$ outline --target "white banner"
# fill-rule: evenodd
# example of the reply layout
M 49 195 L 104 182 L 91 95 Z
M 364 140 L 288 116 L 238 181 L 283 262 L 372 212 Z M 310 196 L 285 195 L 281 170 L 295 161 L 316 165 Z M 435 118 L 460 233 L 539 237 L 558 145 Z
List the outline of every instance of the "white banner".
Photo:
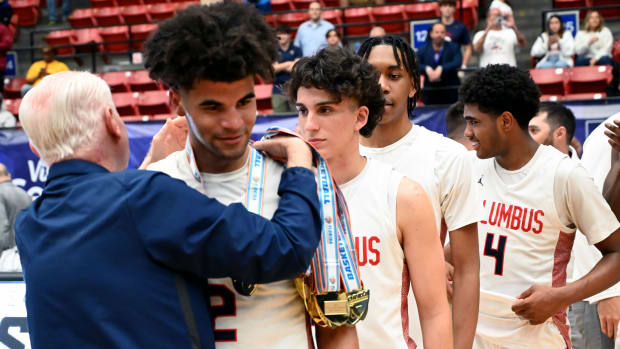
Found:
M 27 324 L 25 301 L 25 292 L 26 290 L 24 281 L 0 281 L 0 348 L 20 349 L 25 348 L 31 348 Z

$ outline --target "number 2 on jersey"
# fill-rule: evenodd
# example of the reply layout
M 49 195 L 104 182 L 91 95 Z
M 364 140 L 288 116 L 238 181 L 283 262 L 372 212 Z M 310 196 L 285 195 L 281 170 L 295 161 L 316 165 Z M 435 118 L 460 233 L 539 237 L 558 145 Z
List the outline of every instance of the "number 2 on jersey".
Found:
M 236 342 L 236 329 L 216 329 L 216 320 L 218 317 L 229 316 L 236 316 L 236 301 L 234 292 L 229 289 L 223 284 L 209 284 L 207 287 L 208 296 L 213 300 L 213 298 L 220 298 L 219 302 L 215 305 L 211 301 L 211 312 L 214 330 L 214 338 L 216 342 Z
M 503 274 L 504 256 L 507 238 L 507 236 L 499 235 L 499 239 L 496 250 L 493 248 L 493 244 L 495 236 L 495 234 L 491 233 L 487 233 L 484 250 L 484 255 L 486 256 L 495 258 L 495 264 L 494 273 L 497 275 L 502 276 Z

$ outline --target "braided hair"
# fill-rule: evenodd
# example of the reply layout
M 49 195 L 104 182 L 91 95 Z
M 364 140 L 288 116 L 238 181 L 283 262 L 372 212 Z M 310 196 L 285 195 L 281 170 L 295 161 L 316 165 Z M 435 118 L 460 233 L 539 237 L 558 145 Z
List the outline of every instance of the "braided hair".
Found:
M 373 47 L 380 45 L 385 45 L 392 46 L 395 59 L 398 65 L 402 65 L 413 81 L 416 92 L 412 98 L 408 98 L 408 103 L 407 107 L 408 115 L 412 114 L 415 108 L 418 95 L 421 89 L 420 86 L 420 76 L 416 56 L 411 46 L 400 36 L 387 35 L 385 36 L 370 38 L 363 42 L 357 54 L 360 56 L 366 61 Z

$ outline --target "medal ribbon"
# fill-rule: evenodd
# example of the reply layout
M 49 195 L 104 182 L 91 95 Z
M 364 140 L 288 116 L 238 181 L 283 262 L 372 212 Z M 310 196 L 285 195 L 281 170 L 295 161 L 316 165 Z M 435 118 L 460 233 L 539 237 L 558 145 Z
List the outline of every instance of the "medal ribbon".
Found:
M 316 294 L 324 294 L 330 292 L 339 292 L 343 288 L 345 292 L 362 289 L 356 253 L 354 248 L 347 205 L 341 192 L 333 178 L 327 163 L 315 148 L 311 147 L 316 160 L 318 185 L 317 186 L 323 224 L 321 241 L 310 266 L 311 276 Z M 268 129 L 263 139 L 268 139 L 279 134 L 285 134 L 298 137 L 300 136 L 288 130 L 275 127 Z M 344 284 L 341 289 L 340 283 L 341 279 Z

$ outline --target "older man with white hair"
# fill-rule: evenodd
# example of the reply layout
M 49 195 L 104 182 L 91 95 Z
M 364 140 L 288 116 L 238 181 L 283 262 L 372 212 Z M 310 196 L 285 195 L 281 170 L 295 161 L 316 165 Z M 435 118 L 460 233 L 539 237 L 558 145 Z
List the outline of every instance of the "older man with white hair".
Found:
M 72 348 L 105 347 L 126 348 L 212 348 L 214 344 L 212 323 L 203 288 L 205 278 L 229 276 L 244 282 L 269 282 L 293 277 L 307 268 L 320 238 L 320 216 L 309 147 L 297 138 L 285 137 L 263 145 L 264 149 L 288 156 L 289 168 L 284 171 L 279 189 L 280 205 L 271 222 L 249 212 L 240 204 L 224 206 L 162 173 L 137 170 L 126 170 L 130 153 L 127 131 L 114 106 L 109 88 L 102 79 L 86 72 L 65 72 L 46 77 L 24 97 L 20 109 L 20 118 L 34 151 L 51 166 L 46 187 L 36 202 L 17 217 L 16 238 L 24 272 L 30 338 L 33 347 Z

